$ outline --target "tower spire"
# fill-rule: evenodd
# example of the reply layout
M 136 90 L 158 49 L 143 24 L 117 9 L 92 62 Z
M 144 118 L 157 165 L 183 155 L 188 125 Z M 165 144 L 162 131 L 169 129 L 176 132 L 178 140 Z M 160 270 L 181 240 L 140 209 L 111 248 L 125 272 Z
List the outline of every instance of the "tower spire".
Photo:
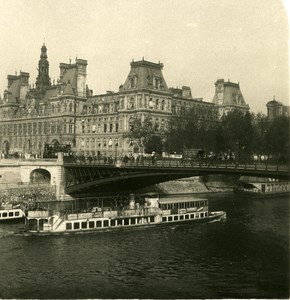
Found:
M 36 81 L 36 89 L 41 92 L 44 92 L 48 86 L 49 87 L 51 84 L 51 83 L 49 75 L 49 63 L 47 59 L 47 49 L 45 45 L 45 43 L 44 42 L 41 48 L 41 52 L 40 59 L 38 65 L 38 75 Z

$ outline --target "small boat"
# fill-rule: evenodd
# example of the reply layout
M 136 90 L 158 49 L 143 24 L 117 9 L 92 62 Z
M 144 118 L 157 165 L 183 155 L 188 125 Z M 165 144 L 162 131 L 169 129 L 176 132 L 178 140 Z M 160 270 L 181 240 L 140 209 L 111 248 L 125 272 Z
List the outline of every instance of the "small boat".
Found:
M 25 213 L 20 204 L 14 205 L 10 203 L 1 203 L 0 208 L 0 222 L 8 221 L 17 220 L 21 219 L 25 217 Z
M 25 228 L 19 232 L 24 235 L 37 235 L 68 234 L 85 233 L 103 231 L 111 231 L 121 229 L 146 227 L 166 225 L 174 225 L 195 222 L 206 222 L 216 220 L 222 220 L 226 219 L 226 213 L 222 211 L 208 212 L 208 199 L 179 199 L 161 198 L 155 193 L 146 194 L 142 204 L 135 202 L 134 195 L 130 197 L 128 206 L 111 208 L 112 207 L 95 207 L 85 212 L 68 212 L 56 210 L 34 210 L 28 211 L 25 221 Z
M 286 180 L 282 180 L 271 178 L 266 178 L 250 176 L 242 176 L 239 180 L 237 186 L 234 190 L 237 193 L 249 195 L 262 196 L 263 196 L 286 195 L 290 193 L 290 182 Z

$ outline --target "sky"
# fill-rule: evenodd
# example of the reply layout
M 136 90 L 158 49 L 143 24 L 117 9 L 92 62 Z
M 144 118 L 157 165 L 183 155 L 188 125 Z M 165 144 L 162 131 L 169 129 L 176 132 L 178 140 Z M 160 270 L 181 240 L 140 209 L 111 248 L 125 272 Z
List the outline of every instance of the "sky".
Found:
M 40 57 L 40 48 L 45 40 L 50 66 L 49 72 L 51 79 L 56 81 L 59 76 L 59 66 L 60 62 L 69 63 L 70 58 L 74 63 L 76 57 L 88 60 L 87 83 L 96 95 L 104 93 L 108 90 L 118 91 L 120 85 L 124 83 L 130 70 L 130 61 L 144 59 L 150 61 L 164 63 L 163 74 L 168 87 L 190 86 L 193 98 L 201 98 L 210 103 L 214 95 L 215 81 L 220 78 L 240 84 L 241 91 L 252 112 L 266 112 L 266 103 L 274 98 L 289 106 L 289 31 L 287 11 L 289 0 L 103 0 L 68 0 L 64 1 L 54 0 L 0 0 L 0 92 L 2 97 L 7 84 L 7 74 L 19 74 L 20 70 L 30 73 L 30 84 L 35 83 L 38 62 Z

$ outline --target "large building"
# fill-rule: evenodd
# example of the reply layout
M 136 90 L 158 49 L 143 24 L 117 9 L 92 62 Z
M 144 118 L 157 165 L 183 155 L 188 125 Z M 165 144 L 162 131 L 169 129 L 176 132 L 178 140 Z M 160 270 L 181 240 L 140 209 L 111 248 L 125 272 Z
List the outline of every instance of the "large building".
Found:
M 3 156 L 15 153 L 42 156 L 44 144 L 70 144 L 77 154 L 92 155 L 118 156 L 123 153 L 127 154 L 132 153 L 135 146 L 131 140 L 122 137 L 128 130 L 135 117 L 144 118 L 149 117 L 154 125 L 156 132 L 161 135 L 165 133 L 170 117 L 175 114 L 181 114 L 185 110 L 191 109 L 200 120 L 211 122 L 217 120 L 219 107 L 224 108 L 227 103 L 225 99 L 223 103 L 213 101 L 213 103 L 204 102 L 202 98 L 192 98 L 190 87 L 174 88 L 168 88 L 162 73 L 163 64 L 150 62 L 143 59 L 139 61 L 132 61 L 128 76 L 117 92 L 109 91 L 105 94 L 95 96 L 86 84 L 87 70 L 87 61 L 82 59 L 76 59 L 74 63 L 60 63 L 59 67 L 60 71 L 59 79 L 52 83 L 49 74 L 49 65 L 46 46 L 42 45 L 38 68 L 38 75 L 34 86 L 29 85 L 29 73 L 22 72 L 18 75 L 8 75 L 8 85 L 0 104 L 0 150 Z M 237 109 L 249 109 L 240 93 L 236 105 Z M 231 83 L 221 82 L 222 88 L 225 92 Z
M 241 92 L 239 83 L 235 83 L 231 82 L 228 79 L 227 83 L 224 79 L 218 79 L 215 84 L 215 93 L 214 97 L 212 101 L 217 107 L 218 108 L 219 116 L 220 117 L 227 114 L 231 111 L 236 110 L 240 111 L 244 113 L 250 110 L 249 105 L 247 105 Z

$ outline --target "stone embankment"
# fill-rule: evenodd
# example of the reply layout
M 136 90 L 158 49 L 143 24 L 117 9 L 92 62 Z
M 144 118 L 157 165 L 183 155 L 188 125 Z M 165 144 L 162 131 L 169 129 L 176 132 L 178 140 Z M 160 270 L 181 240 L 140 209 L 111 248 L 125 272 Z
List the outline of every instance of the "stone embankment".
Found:
M 31 185 L 29 186 L 10 188 L 1 191 L 0 196 L 0 202 L 25 203 L 32 201 L 42 202 L 50 201 L 54 201 L 56 200 L 56 196 L 51 186 L 43 185 L 44 186 L 37 185 L 35 186 Z
M 233 191 L 234 184 L 233 180 L 230 180 L 226 178 L 218 177 L 212 178 L 208 178 L 204 181 L 201 177 L 192 177 L 176 180 L 161 183 L 156 185 L 156 188 L 161 190 L 164 194 L 179 194 L 202 193 L 210 193 L 225 192 L 229 192 Z

